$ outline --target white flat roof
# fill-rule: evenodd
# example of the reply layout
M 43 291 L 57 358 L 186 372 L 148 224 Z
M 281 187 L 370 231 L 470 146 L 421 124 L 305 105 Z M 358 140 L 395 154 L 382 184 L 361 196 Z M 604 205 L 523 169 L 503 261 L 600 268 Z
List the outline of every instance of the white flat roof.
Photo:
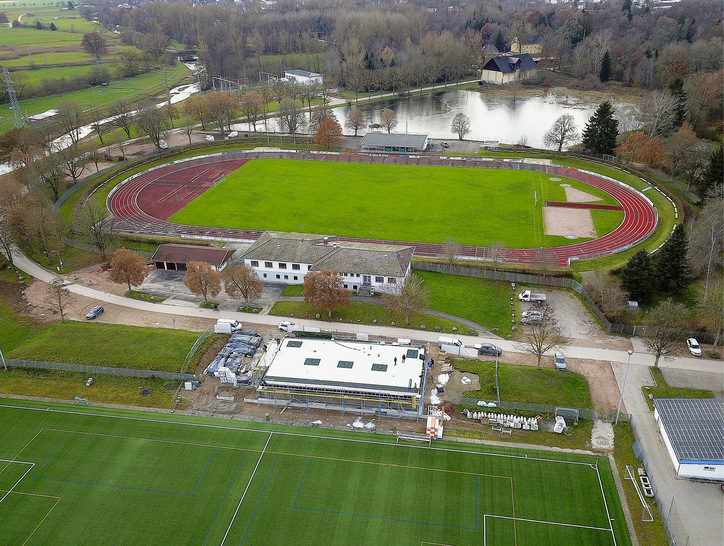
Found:
M 380 344 L 365 342 L 286 337 L 271 363 L 264 379 L 264 384 L 302 387 L 306 387 L 412 396 L 420 392 L 424 363 L 419 357 L 424 354 L 424 348 L 407 345 Z

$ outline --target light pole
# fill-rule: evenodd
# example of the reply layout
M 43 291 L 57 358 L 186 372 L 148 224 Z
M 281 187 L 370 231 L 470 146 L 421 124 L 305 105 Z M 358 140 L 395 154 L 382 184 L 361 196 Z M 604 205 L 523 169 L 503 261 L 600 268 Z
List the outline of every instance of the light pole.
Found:
M 52 253 L 56 253 L 58 255 L 59 263 L 59 267 L 57 267 L 57 270 L 60 272 L 62 270 L 63 266 L 62 258 L 61 257 L 60 250 L 53 250 L 49 251 Z
M 618 423 L 619 417 L 622 401 L 625 390 L 627 377 L 629 369 L 631 356 L 634 350 L 630 349 L 627 351 L 628 355 L 628 360 L 623 383 L 616 416 L 615 425 L 619 424 Z
M 5 361 L 4 356 L 1 349 L 0 350 L 0 358 L 2 361 L 3 366 L 5 370 L 6 372 L 7 370 L 7 366 Z

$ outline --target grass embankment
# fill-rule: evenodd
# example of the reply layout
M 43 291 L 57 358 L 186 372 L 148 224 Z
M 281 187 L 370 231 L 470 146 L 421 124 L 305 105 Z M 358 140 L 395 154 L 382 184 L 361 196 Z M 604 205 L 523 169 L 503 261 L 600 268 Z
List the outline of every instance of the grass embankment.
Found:
M 414 274 L 420 277 L 430 292 L 430 309 L 470 320 L 489 329 L 498 329 L 497 333 L 501 336 L 509 338 L 512 334 L 510 318 L 511 314 L 511 307 L 509 301 L 512 294 L 509 283 L 469 277 L 463 277 L 415 270 Z
M 168 409 L 172 404 L 173 394 L 178 386 L 179 381 L 170 381 L 159 379 L 127 377 L 52 370 L 45 370 L 12 368 L 7 372 L 0 372 L 0 394 L 25 395 L 62 400 L 73 400 L 75 396 L 86 397 L 93 403 L 103 403 L 162 408 Z M 175 407 L 182 409 L 189 404 L 183 400 Z M 90 387 L 86 387 L 86 380 L 92 376 L 94 381 Z M 145 396 L 141 394 L 144 389 L 151 392 Z
M 701 399 L 707 399 L 715 397 L 712 391 L 690 388 L 674 387 L 667 384 L 660 368 L 650 367 L 651 374 L 656 382 L 656 387 L 651 387 L 645 386 L 641 388 L 650 410 L 654 411 L 654 404 L 653 400 L 659 398 L 678 398 Z
M 513 402 L 522 402 L 580 408 L 593 408 L 588 383 L 584 376 L 573 372 L 561 372 L 551 368 L 542 368 L 504 363 L 499 363 L 498 378 L 501 400 Z M 479 375 L 481 388 L 464 392 L 466 397 L 491 401 L 497 399 L 495 384 L 495 362 L 489 362 L 456 360 L 454 366 L 461 371 Z
M 404 316 L 395 316 L 391 314 L 381 305 L 363 302 L 351 302 L 347 307 L 335 309 L 330 319 L 325 312 L 319 312 L 310 305 L 304 302 L 285 302 L 276 302 L 269 314 L 282 317 L 314 319 L 332 323 L 355 323 L 371 325 L 386 326 L 391 325 L 393 321 L 396 326 L 401 328 L 420 329 L 421 324 L 425 326 L 424 330 L 430 330 L 444 332 L 453 332 L 453 328 L 457 328 L 458 333 L 465 334 L 469 333 L 468 327 L 452 321 L 419 313 L 411 313 L 409 317 L 409 325 L 405 325 Z M 320 317 L 316 319 L 316 313 L 320 313 Z
M 333 233 L 342 235 L 378 239 L 443 243 L 452 236 L 462 244 L 486 246 L 501 240 L 510 248 L 546 247 L 571 244 L 575 241 L 561 237 L 545 235 L 541 209 L 544 200 L 565 201 L 565 192 L 558 182 L 549 181 L 549 175 L 527 171 L 398 165 L 375 165 L 355 163 L 333 163 L 278 159 L 256 159 L 247 163 L 170 218 L 172 222 L 188 224 L 234 228 L 299 231 L 299 221 L 306 222 L 305 230 L 311 233 Z M 601 203 L 613 203 L 612 198 L 599 190 L 575 181 L 565 180 L 573 186 L 602 199 Z M 538 205 L 519 196 L 532 195 L 536 190 L 540 196 Z M 243 216 L 236 205 L 241 198 L 246 204 Z
M 186 355 L 198 337 L 197 333 L 178 330 L 143 328 L 128 326 L 68 321 L 52 323 L 41 328 L 33 336 L 6 353 L 7 358 L 35 360 L 138 369 L 179 372 Z

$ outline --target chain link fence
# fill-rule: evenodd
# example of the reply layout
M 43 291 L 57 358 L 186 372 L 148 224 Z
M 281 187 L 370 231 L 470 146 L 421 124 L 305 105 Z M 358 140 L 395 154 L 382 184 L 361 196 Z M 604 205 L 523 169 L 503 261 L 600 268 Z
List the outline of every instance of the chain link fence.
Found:
M 84 373 L 147 378 L 189 381 L 196 380 L 200 380 L 200 376 L 193 374 L 137 369 L 122 368 L 91 365 L 86 365 L 45 361 L 7 359 L 6 362 L 9 367 L 32 369 L 58 370 Z

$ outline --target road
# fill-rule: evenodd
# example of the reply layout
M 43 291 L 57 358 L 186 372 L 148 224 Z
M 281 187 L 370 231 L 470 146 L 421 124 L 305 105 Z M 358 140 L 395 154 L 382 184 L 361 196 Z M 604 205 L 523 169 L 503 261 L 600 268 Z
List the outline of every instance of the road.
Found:
M 625 408 L 634 416 L 643 449 L 658 496 L 662 512 L 667 513 L 670 509 L 672 497 L 676 499 L 676 507 L 690 540 L 688 546 L 721 544 L 724 536 L 724 499 L 717 485 L 677 479 L 641 390 L 643 386 L 652 383 L 649 367 L 653 365 L 653 356 L 645 352 L 641 340 L 633 337 L 634 352 L 630 359 L 630 366 L 624 396 Z M 193 303 L 177 305 L 143 302 L 104 292 L 72 282 L 42 267 L 17 251 L 13 256 L 15 265 L 29 275 L 46 282 L 61 278 L 70 292 L 105 302 L 150 313 L 159 313 L 177 316 L 208 318 L 213 321 L 219 317 L 219 312 L 200 308 Z M 593 360 L 612 365 L 621 390 L 629 356 L 627 351 L 584 346 L 581 339 L 576 341 L 565 350 L 568 357 Z M 687 373 L 705 372 L 716 378 L 719 390 L 724 390 L 724 367 L 720 361 L 688 357 L 660 361 L 661 369 L 675 369 Z M 333 326 L 337 331 L 352 332 L 364 331 L 370 334 L 406 338 L 412 336 L 409 330 L 390 327 L 338 323 Z M 483 339 L 492 341 L 506 351 L 525 353 L 522 344 L 490 335 L 478 337 L 459 335 L 460 339 L 469 346 Z M 243 322 L 275 326 L 280 319 L 276 316 L 224 312 L 224 317 L 235 318 Z M 434 343 L 439 338 L 437 333 L 417 330 L 413 338 Z M 318 321 L 295 319 L 300 325 L 321 326 Z M 638 517 L 638 508 L 631 506 L 632 517 Z M 323 328 L 330 328 L 330 323 L 321 323 Z

